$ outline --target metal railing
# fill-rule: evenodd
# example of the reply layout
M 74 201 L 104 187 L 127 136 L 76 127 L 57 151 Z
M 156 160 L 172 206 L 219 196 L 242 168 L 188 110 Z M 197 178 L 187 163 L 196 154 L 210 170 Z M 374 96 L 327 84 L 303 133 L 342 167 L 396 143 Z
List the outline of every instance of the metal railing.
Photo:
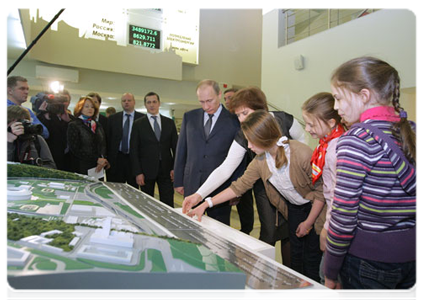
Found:
M 283 111 L 283 110 L 271 103 L 267 102 L 269 110 L 270 111 Z M 294 116 L 294 117 L 305 129 L 305 124 L 303 120 L 298 118 Z

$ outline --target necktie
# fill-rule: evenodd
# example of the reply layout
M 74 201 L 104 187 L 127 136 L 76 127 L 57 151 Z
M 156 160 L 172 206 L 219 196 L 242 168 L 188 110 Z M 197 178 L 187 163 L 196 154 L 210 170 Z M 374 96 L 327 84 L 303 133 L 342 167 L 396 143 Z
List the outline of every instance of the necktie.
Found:
M 205 135 L 207 139 L 209 135 L 211 130 L 212 124 L 212 119 L 214 115 L 212 114 L 208 114 L 209 118 L 206 123 L 204 127 Z
M 127 154 L 129 151 L 129 131 L 130 119 L 129 119 L 131 115 L 129 114 L 125 114 L 126 118 L 123 129 L 122 143 L 121 147 L 121 151 L 125 154 Z
M 154 130 L 157 140 L 160 141 L 161 132 L 160 127 L 157 121 L 157 116 L 152 116 L 152 117 L 154 120 Z

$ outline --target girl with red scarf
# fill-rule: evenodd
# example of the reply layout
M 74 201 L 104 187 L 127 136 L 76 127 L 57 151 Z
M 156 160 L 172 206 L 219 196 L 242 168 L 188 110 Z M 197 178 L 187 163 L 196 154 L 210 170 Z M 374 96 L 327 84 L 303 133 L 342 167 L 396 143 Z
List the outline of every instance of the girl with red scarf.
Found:
M 341 119 L 334 107 L 335 100 L 332 94 L 323 92 L 313 96 L 304 103 L 302 107 L 302 112 L 305 123 L 305 130 L 310 134 L 312 138 L 319 139 L 319 143 L 313 152 L 311 160 L 312 170 L 312 179 L 313 185 L 321 176 L 323 180 L 323 192 L 327 206 L 326 221 L 320 235 L 320 249 L 324 252 L 326 248 L 327 229 L 328 229 L 336 181 L 336 146 L 338 139 L 345 131 L 341 123 Z M 324 284 L 324 277 L 321 271 L 321 283 Z M 321 270 L 322 270 L 324 255 L 322 258 Z

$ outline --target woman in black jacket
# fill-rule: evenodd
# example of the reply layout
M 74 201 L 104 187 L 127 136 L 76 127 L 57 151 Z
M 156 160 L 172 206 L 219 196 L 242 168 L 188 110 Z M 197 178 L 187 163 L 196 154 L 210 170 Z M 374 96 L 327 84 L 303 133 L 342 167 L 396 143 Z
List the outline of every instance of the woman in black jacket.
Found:
M 106 158 L 106 147 L 105 134 L 101 124 L 97 123 L 93 118 L 99 111 L 99 107 L 94 104 L 93 100 L 89 97 L 81 97 L 74 109 L 74 115 L 76 119 L 70 122 L 68 126 L 67 135 L 68 144 L 71 156 L 71 170 L 77 173 L 84 174 L 88 174 L 88 170 L 94 168 L 96 172 L 100 172 L 104 168 L 108 168 L 109 164 Z

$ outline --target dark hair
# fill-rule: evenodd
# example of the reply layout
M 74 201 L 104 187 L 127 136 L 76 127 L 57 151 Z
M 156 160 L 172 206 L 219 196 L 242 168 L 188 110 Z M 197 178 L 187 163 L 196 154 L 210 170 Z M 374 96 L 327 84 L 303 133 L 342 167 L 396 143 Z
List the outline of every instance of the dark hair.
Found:
M 220 93 L 220 89 L 219 85 L 216 81 L 207 79 L 199 82 L 197 86 L 196 91 L 198 91 L 198 89 L 204 86 L 211 86 L 215 92 L 216 96 L 217 95 Z
M 60 93 L 62 94 L 69 97 L 69 103 L 71 100 L 71 95 L 69 91 L 65 89 Z
M 8 124 L 14 120 L 19 120 L 23 119 L 30 120 L 30 115 L 29 111 L 25 108 L 17 105 L 11 105 L 7 107 L 7 124 Z
M 21 76 L 11 76 L 7 78 L 7 88 L 12 88 L 16 86 L 18 81 L 25 82 L 27 82 L 27 79 Z
M 106 113 L 112 114 L 116 113 L 116 109 L 113 107 L 109 107 L 106 109 Z
M 99 106 L 96 105 L 91 97 L 85 96 L 86 97 L 81 97 L 75 106 L 74 111 L 74 116 L 78 118 L 82 113 L 83 106 L 84 106 L 86 101 L 90 101 L 93 105 L 95 110 L 93 116 L 97 116 L 97 115 L 99 111 Z
M 367 89 L 374 93 L 378 102 L 382 105 L 388 105 L 391 103 L 397 112 L 400 113 L 401 120 L 393 125 L 393 135 L 400 141 L 403 152 L 410 161 L 415 161 L 416 157 L 416 135 L 408 122 L 406 114 L 400 112 L 405 112 L 399 103 L 400 91 L 400 79 L 397 70 L 386 62 L 373 57 L 359 57 L 346 62 L 336 69 L 332 76 L 331 81 L 332 85 L 336 87 L 344 88 L 354 93 L 358 93 L 363 89 Z
M 302 109 L 305 113 L 313 115 L 316 118 L 328 124 L 329 120 L 334 119 L 337 125 L 341 123 L 341 118 L 338 113 L 334 108 L 335 99 L 331 93 L 326 92 L 322 92 L 316 94 L 303 103 Z
M 268 112 L 264 110 L 257 110 L 250 114 L 241 124 L 241 128 L 247 140 L 263 149 L 268 149 L 274 146 L 277 142 L 283 135 L 279 125 L 273 116 Z M 275 164 L 277 168 L 280 168 L 287 163 L 287 159 L 285 153 L 284 147 L 278 147 L 277 156 L 276 154 Z M 287 140 L 285 143 L 289 143 Z
M 266 96 L 262 90 L 256 87 L 248 87 L 240 90 L 236 92 L 233 96 L 231 100 L 229 109 L 231 113 L 235 113 L 235 109 L 242 107 L 247 107 L 253 110 L 263 110 L 268 111 L 267 102 Z
M 159 102 L 160 102 L 160 98 L 158 94 L 154 92 L 150 92 L 146 94 L 144 98 L 144 103 L 146 103 L 146 98 L 150 96 L 156 96 Z
M 95 97 L 97 98 L 99 103 L 101 104 L 102 100 L 101 96 L 97 93 L 96 92 L 92 92 L 86 95 L 91 98 Z
M 231 88 L 226 90 L 225 89 L 224 94 L 225 94 L 229 92 L 234 92 L 235 94 L 238 90 L 239 89 Z

